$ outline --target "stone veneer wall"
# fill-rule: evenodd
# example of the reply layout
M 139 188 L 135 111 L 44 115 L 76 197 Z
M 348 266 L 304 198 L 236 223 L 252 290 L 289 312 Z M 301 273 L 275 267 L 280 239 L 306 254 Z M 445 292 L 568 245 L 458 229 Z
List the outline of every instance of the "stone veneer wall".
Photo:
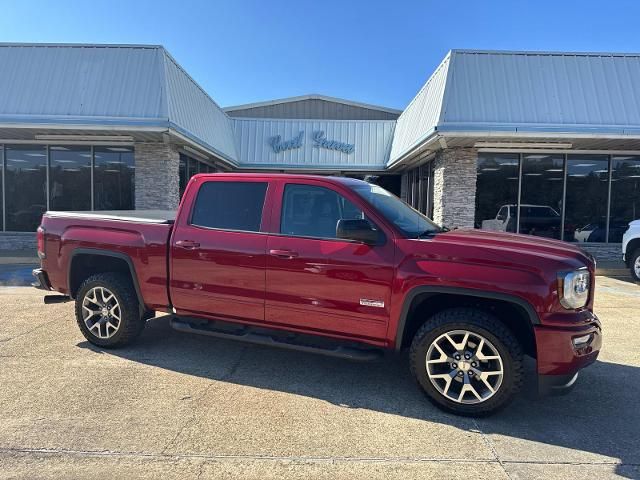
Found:
M 477 153 L 475 149 L 465 148 L 452 148 L 438 152 L 434 160 L 434 205 L 433 218 L 435 222 L 449 228 L 460 227 L 474 227 L 477 166 Z
M 179 204 L 179 154 L 176 146 L 162 143 L 137 143 L 135 147 L 135 209 L 157 209 L 166 210 L 176 209 Z

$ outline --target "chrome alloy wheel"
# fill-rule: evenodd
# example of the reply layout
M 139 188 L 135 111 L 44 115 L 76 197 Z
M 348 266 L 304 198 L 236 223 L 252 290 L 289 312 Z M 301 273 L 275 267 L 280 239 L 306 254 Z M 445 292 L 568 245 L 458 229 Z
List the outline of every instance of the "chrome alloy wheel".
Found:
M 106 339 L 110 338 L 118 331 L 121 321 L 121 311 L 119 303 L 113 293 L 104 287 L 97 286 L 91 289 L 85 294 L 82 305 L 82 312 L 83 320 L 88 330 L 97 337 L 101 339 Z
M 635 260 L 633 267 L 634 269 L 635 274 L 637 278 L 640 278 L 640 256 L 638 256 Z
M 461 404 L 477 404 L 487 400 L 497 393 L 502 383 L 504 375 L 503 361 L 496 347 L 488 340 L 479 334 L 465 330 L 454 330 L 445 333 L 436 338 L 429 347 L 426 357 L 426 367 L 428 376 L 431 383 L 440 393 L 448 399 Z

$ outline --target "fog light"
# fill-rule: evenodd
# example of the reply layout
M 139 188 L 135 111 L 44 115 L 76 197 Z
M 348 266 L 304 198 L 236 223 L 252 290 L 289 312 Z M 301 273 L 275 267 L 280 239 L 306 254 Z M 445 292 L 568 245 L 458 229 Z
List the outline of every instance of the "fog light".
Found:
M 591 342 L 592 338 L 592 334 L 582 335 L 584 336 L 574 337 L 572 340 L 573 344 L 576 349 L 580 349 L 586 346 Z

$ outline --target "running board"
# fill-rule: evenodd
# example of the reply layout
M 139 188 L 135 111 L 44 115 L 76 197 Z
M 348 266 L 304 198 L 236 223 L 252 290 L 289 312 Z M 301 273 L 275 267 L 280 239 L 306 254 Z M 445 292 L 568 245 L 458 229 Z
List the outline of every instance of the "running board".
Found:
M 360 348 L 352 344 L 346 345 L 318 336 L 291 333 L 286 331 L 279 331 L 223 322 L 186 318 L 172 317 L 170 321 L 171 327 L 179 332 L 194 333 L 226 339 L 246 342 L 260 345 L 277 347 L 357 361 L 372 361 L 382 358 L 383 354 L 382 350 L 366 346 Z

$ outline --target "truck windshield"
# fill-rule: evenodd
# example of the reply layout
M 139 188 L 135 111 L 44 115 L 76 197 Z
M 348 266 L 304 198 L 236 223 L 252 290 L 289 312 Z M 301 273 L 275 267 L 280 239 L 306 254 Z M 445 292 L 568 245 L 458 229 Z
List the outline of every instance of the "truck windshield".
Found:
M 355 191 L 376 209 L 388 220 L 394 224 L 405 235 L 410 238 L 417 238 L 443 232 L 444 229 L 422 214 L 408 205 L 397 197 L 386 190 L 376 185 L 370 184 L 368 185 L 359 185 L 353 188 Z

